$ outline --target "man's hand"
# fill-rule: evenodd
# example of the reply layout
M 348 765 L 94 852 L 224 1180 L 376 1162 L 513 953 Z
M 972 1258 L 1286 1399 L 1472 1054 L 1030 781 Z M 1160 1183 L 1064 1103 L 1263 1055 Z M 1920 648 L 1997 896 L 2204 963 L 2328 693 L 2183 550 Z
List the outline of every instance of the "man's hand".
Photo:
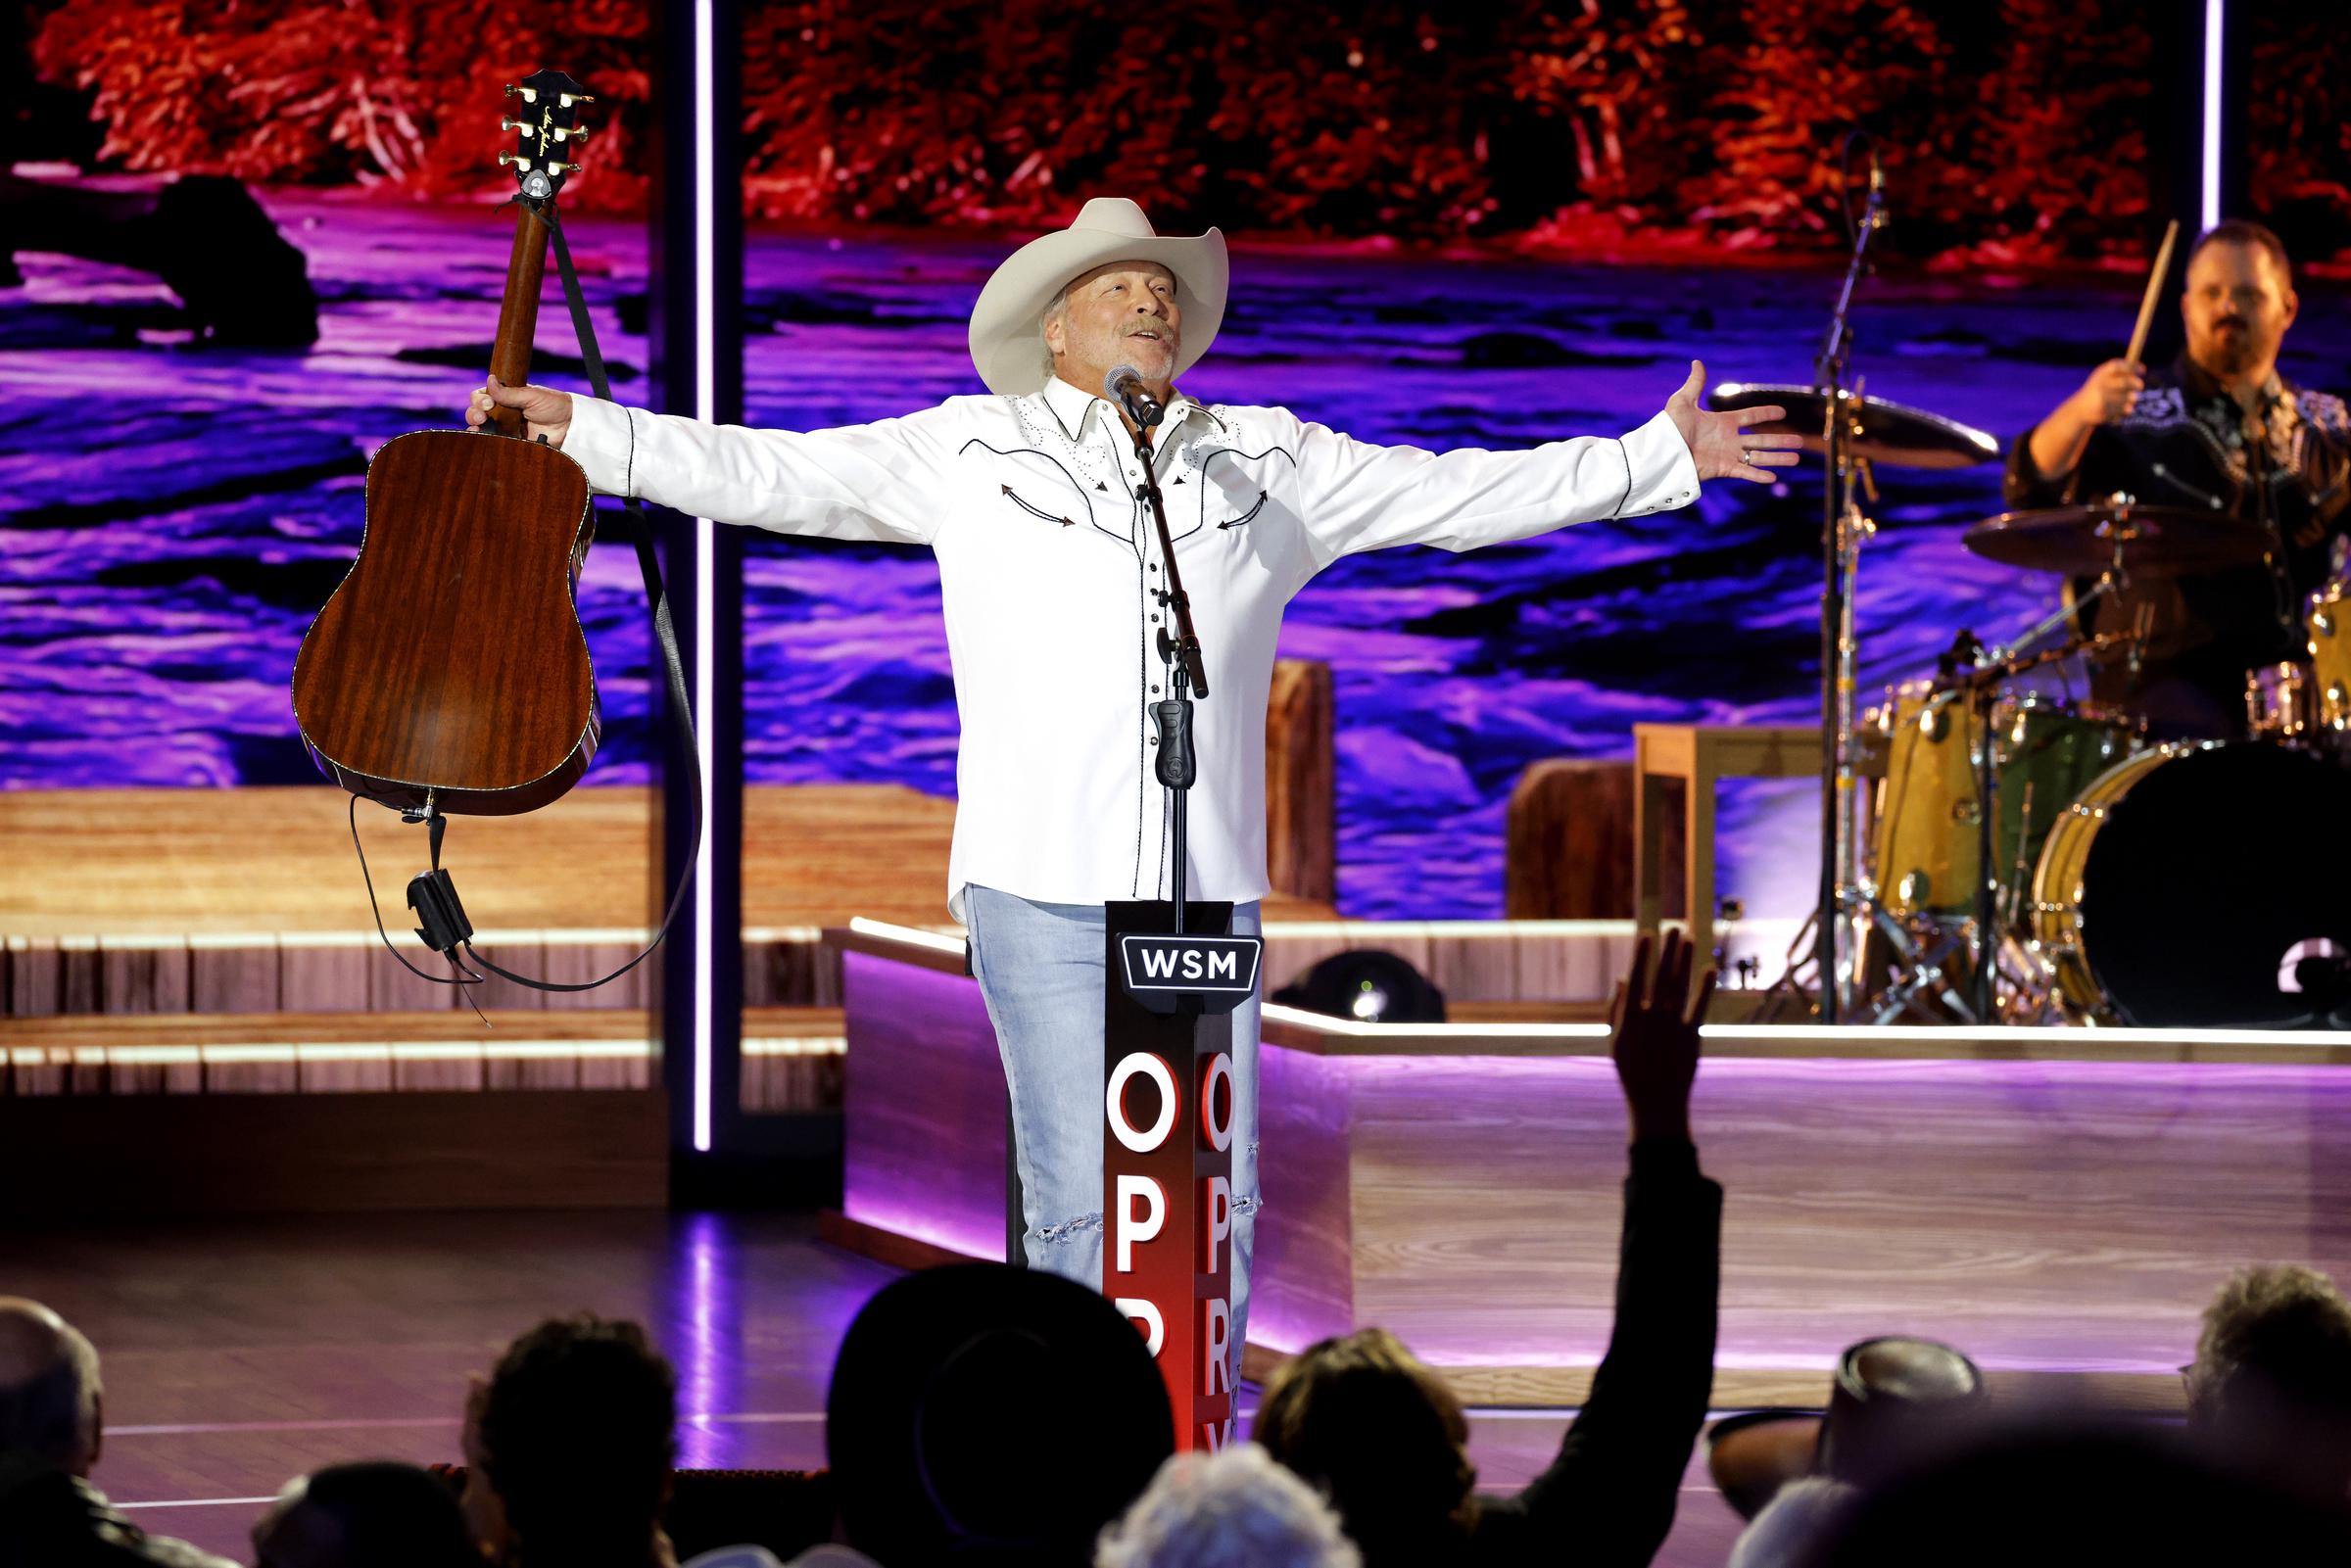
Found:
M 473 394 L 464 414 L 468 427 L 480 427 L 489 420 L 494 404 L 520 409 L 526 421 L 526 434 L 533 438 L 544 437 L 549 446 L 561 447 L 571 416 L 571 394 L 537 386 L 507 388 L 494 377 Z
M 1771 405 L 1722 412 L 1703 410 L 1697 403 L 1705 381 L 1703 362 L 1693 360 L 1688 380 L 1665 406 L 1695 460 L 1700 481 L 1732 476 L 1762 484 L 1774 481 L 1769 469 L 1796 464 L 1802 438 L 1796 434 L 1747 434 L 1747 427 L 1786 419 L 1784 407 Z
M 1654 1137 L 1690 1140 L 1689 1102 L 1700 1055 L 1700 1028 L 1712 999 L 1717 972 L 1709 967 L 1694 989 L 1691 983 L 1692 950 L 1679 931 L 1667 931 L 1653 974 L 1650 969 L 1650 939 L 1644 936 L 1637 944 L 1629 974 L 1618 981 L 1610 1008 L 1611 1052 L 1627 1104 L 1632 1142 Z
M 2099 365 L 2073 394 L 2028 435 L 2028 445 L 2033 463 L 2045 481 L 2063 480 L 2080 463 L 2094 430 L 2131 412 L 2144 389 L 2145 371 L 2136 361 L 2119 357 Z
M 2068 401 L 2068 405 L 2081 423 L 2093 426 L 2112 422 L 2131 412 L 2144 388 L 2145 372 L 2141 365 L 2132 359 L 2116 358 L 2099 365 Z

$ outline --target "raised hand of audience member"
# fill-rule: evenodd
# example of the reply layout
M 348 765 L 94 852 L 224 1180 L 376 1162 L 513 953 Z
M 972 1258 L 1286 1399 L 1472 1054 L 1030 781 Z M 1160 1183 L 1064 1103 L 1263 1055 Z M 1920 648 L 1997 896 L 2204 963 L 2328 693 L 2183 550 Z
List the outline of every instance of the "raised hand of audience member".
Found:
M 1701 1051 L 1700 1028 L 1711 1002 L 1718 973 L 1709 966 L 1693 986 L 1693 949 L 1680 931 L 1668 930 L 1652 967 L 1650 937 L 1639 939 L 1628 974 L 1617 983 L 1610 1009 L 1611 1053 L 1627 1105 L 1631 1142 L 1655 1137 L 1690 1142 L 1689 1103 Z

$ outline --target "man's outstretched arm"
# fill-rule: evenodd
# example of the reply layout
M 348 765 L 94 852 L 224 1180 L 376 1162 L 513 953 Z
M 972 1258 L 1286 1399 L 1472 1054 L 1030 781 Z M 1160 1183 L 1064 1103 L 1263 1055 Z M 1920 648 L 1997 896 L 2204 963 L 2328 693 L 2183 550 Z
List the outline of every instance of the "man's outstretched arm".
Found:
M 813 433 L 759 430 L 654 413 L 537 386 L 507 388 L 494 380 L 474 392 L 464 417 L 479 428 L 496 403 L 521 410 L 529 437 L 542 437 L 579 461 L 597 493 L 640 498 L 690 515 L 785 532 L 888 543 L 929 544 L 941 521 L 936 485 L 927 482 L 942 457 L 939 440 L 925 428 L 941 410 Z
M 1620 438 L 1575 437 L 1517 452 L 1462 449 L 1438 455 L 1416 448 L 1373 446 L 1317 424 L 1300 424 L 1298 435 L 1299 483 L 1313 568 L 1318 570 L 1342 555 L 1410 543 L 1459 550 L 1534 536 L 1575 522 L 1643 514 L 1688 505 L 1707 479 L 1732 478 L 1767 484 L 1774 469 L 1796 463 L 1799 436 L 1756 434 L 1748 427 L 1785 417 L 1776 405 L 1714 413 L 1697 405 L 1704 378 L 1703 364 L 1693 360 L 1688 380 L 1655 417 Z

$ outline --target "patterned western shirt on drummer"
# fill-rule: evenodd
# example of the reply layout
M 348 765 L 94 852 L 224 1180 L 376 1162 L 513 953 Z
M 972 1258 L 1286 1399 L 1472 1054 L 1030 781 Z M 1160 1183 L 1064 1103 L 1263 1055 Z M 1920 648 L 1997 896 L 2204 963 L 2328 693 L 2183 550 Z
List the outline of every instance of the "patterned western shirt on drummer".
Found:
M 803 433 L 716 426 L 578 398 L 564 447 L 602 494 L 634 494 L 688 514 L 791 533 L 930 546 L 936 554 L 961 730 L 948 904 L 961 919 L 963 887 L 974 882 L 1039 902 L 1082 904 L 1169 896 L 1170 827 L 1149 706 L 1167 693 L 1156 639 L 1168 613 L 1157 594 L 1168 576 L 1129 437 L 1108 403 L 1058 380 L 1038 395 L 960 397 L 897 419 Z M 1692 502 L 1700 487 L 1692 453 L 1665 413 L 1620 439 L 1572 438 L 1515 453 L 1370 446 L 1276 407 L 1205 406 L 1176 394 L 1156 439 L 1154 462 L 1211 691 L 1195 708 L 1198 782 L 1190 794 L 1188 894 L 1236 902 L 1265 896 L 1264 727 L 1277 634 L 1285 604 L 1317 572 L 1347 553 L 1414 543 L 1460 550 L 1537 535 L 1568 523 L 1648 513 Z
M 2333 544 L 2351 522 L 2351 422 L 2342 400 L 2275 378 L 2251 414 L 2218 381 L 2183 354 L 2170 367 L 2153 369 L 2133 412 L 2094 431 L 2074 474 L 2053 480 L 2038 471 L 2026 433 L 2010 451 L 2004 489 L 2010 506 L 2040 507 L 2127 493 L 2145 504 L 2209 509 L 2278 531 L 2273 566 L 2252 565 L 2178 578 L 2134 581 L 2126 594 L 2097 605 L 2085 618 L 2093 629 L 2132 627 L 2143 602 L 2152 623 L 2142 674 L 2134 680 L 2121 664 L 2108 664 L 2093 678 L 2093 695 L 2131 705 L 2135 691 L 2168 680 L 2202 691 L 2228 734 L 2241 725 L 2244 671 L 2258 664 L 2305 657 L 2299 626 L 2302 598 L 2329 576 Z

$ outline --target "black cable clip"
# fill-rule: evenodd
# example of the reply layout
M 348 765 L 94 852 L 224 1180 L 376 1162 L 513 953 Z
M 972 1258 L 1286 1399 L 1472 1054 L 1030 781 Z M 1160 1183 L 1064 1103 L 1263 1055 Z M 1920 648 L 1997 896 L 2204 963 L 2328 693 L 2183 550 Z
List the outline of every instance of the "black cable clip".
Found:
M 407 903 L 423 925 L 414 932 L 424 945 L 454 962 L 456 948 L 472 937 L 474 930 L 463 910 L 448 871 L 438 868 L 415 876 L 408 885 Z

